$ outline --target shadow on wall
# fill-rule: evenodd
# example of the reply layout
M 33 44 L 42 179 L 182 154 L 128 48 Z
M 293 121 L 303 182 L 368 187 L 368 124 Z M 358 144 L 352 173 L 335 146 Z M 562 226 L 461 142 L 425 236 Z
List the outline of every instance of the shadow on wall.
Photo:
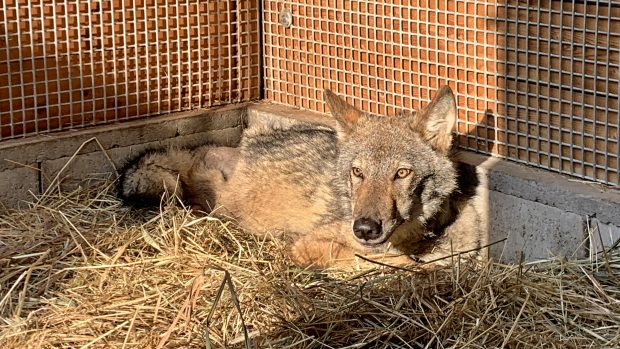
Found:
M 614 185 L 618 185 L 618 84 L 620 29 L 614 15 L 620 8 L 611 2 L 605 4 L 555 1 L 536 3 L 516 1 L 497 6 L 496 17 L 488 21 L 494 23 L 498 41 L 497 56 L 499 65 L 498 76 L 497 115 L 492 126 L 497 134 L 494 153 L 517 162 L 531 164 L 552 171 Z M 496 173 L 491 179 L 490 198 L 491 238 L 508 237 L 502 252 L 497 245 L 491 249 L 491 255 L 502 255 L 507 260 L 516 261 L 521 250 L 526 260 L 546 258 L 557 255 L 582 257 L 597 252 L 601 245 L 597 230 L 596 209 L 558 204 L 562 200 L 555 192 L 553 181 L 548 181 L 547 186 L 530 183 L 520 184 L 506 176 L 502 178 Z M 610 235 L 603 239 L 603 245 L 611 245 Z

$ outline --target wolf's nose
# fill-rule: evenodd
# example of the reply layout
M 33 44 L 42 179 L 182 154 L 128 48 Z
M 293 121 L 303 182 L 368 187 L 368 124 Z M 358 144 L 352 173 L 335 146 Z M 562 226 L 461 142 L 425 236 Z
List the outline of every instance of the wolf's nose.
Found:
M 361 218 L 354 221 L 353 228 L 354 233 L 357 238 L 368 241 L 370 240 L 374 240 L 380 237 L 381 233 L 381 224 L 373 219 L 365 218 Z

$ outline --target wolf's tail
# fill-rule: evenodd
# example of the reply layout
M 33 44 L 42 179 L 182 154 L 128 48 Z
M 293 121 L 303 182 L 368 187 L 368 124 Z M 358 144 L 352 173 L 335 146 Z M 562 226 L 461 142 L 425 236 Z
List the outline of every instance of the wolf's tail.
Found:
M 128 162 L 126 166 L 121 170 L 121 174 L 118 182 L 117 192 L 119 197 L 126 204 L 137 207 L 152 206 L 158 205 L 164 192 L 174 193 L 178 196 L 183 199 L 185 195 L 187 179 L 193 162 L 191 150 L 171 149 L 166 151 L 149 151 Z
M 152 151 L 144 153 L 128 163 L 122 171 L 118 183 L 118 195 L 124 203 L 135 207 L 154 206 L 158 205 L 164 192 L 175 194 L 186 203 L 200 206 L 205 212 L 210 212 L 216 205 L 217 192 L 227 180 L 234 173 L 239 156 L 238 148 L 203 146 L 192 150 L 182 149 L 172 149 L 165 151 Z

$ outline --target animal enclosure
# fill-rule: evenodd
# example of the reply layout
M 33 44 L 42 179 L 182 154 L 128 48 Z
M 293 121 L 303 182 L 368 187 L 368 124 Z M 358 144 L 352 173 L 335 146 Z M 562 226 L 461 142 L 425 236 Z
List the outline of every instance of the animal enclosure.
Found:
M 613 238 L 612 229 L 620 236 L 618 150 L 620 62 L 620 5 L 619 1 L 423 0 L 170 0 L 0 0 L 0 247 L 0 348 L 297 348 L 488 347 L 619 348 L 620 339 L 620 240 Z M 182 205 L 177 195 L 164 195 L 156 209 L 131 210 L 118 199 L 118 166 L 148 149 L 212 144 L 236 146 L 244 129 L 301 120 L 326 121 L 315 113 L 327 113 L 322 90 L 328 87 L 364 111 L 390 115 L 424 106 L 444 83 L 452 87 L 458 100 L 457 142 L 470 162 L 489 172 L 488 212 L 495 237 L 489 236 L 491 259 L 470 261 L 451 254 L 451 266 L 437 270 L 419 261 L 399 268 L 356 256 L 357 265 L 341 269 L 307 270 L 294 262 L 287 240 L 257 235 Z M 572 180 L 507 161 L 489 161 L 488 154 L 570 176 Z M 504 264 L 506 255 L 519 263 Z M 5 198 L 17 204 L 4 208 Z
M 7 0 L 0 9 L 0 139 L 20 138 L 47 132 L 77 128 L 185 110 L 259 99 L 264 92 L 266 100 L 325 113 L 322 90 L 326 87 L 346 96 L 364 111 L 387 114 L 424 105 L 438 87 L 446 83 L 456 91 L 459 109 L 458 144 L 463 148 L 618 187 L 619 165 L 620 4 L 612 1 L 571 2 L 555 0 L 532 2 L 515 0 L 499 1 L 349 1 L 317 0 L 283 1 L 270 0 L 168 1 L 154 0 L 45 2 L 39 1 Z M 281 13 L 290 13 L 291 24 L 281 22 Z

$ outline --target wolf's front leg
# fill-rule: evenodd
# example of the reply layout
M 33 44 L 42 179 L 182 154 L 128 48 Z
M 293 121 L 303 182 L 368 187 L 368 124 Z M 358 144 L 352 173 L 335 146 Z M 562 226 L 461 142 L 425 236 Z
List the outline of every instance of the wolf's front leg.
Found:
M 298 264 L 305 266 L 309 266 L 321 268 L 336 266 L 340 267 L 357 266 L 369 267 L 377 264 L 371 262 L 366 259 L 371 260 L 390 265 L 403 265 L 415 263 L 412 259 L 405 255 L 397 254 L 392 254 L 387 251 L 384 252 L 368 249 L 356 242 L 352 235 L 350 224 L 342 222 L 327 224 L 319 227 L 310 233 L 299 237 L 294 243 L 291 251 L 293 260 Z M 366 258 L 359 258 L 358 255 Z
M 291 252 L 293 261 L 297 264 L 304 266 L 309 266 L 319 268 L 323 268 L 337 265 L 351 265 L 355 260 L 355 255 L 356 251 L 346 244 L 336 239 L 314 237 L 312 233 L 302 237 L 294 243 Z

